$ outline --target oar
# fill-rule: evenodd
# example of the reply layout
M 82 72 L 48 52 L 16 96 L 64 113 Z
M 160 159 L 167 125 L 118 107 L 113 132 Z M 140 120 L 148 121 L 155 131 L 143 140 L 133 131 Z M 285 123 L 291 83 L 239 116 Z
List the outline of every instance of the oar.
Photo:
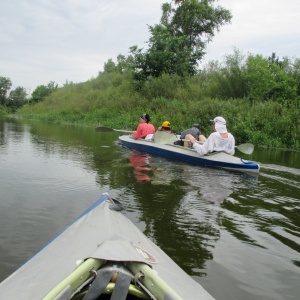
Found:
M 234 147 L 239 150 L 241 152 L 246 154 L 250 154 L 249 155 L 253 153 L 254 149 L 254 145 L 250 143 L 245 143 L 241 144 Z M 189 142 L 191 140 L 182 139 L 180 140 Z M 205 142 L 198 142 L 199 144 L 203 144 Z
M 95 128 L 95 131 L 100 132 L 114 132 L 112 131 L 121 132 L 132 133 L 135 131 L 121 130 L 116 129 L 105 127 L 99 127 Z
M 159 131 L 155 133 L 154 138 L 154 142 L 160 144 L 172 144 L 178 140 L 176 136 L 173 134 L 168 133 L 168 132 Z

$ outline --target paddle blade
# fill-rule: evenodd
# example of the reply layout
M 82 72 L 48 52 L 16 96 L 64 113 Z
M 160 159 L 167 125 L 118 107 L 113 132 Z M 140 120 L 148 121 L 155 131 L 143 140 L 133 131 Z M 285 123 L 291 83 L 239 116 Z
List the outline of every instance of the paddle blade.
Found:
M 95 128 L 95 131 L 100 132 L 110 132 L 115 131 L 111 128 L 105 127 L 99 127 Z
M 154 142 L 160 144 L 174 144 L 174 142 L 178 140 L 176 136 L 173 134 L 167 133 L 169 132 L 158 131 L 154 136 Z
M 237 146 L 235 147 L 241 152 L 247 154 L 252 154 L 254 150 L 254 145 L 249 143 L 245 143 Z

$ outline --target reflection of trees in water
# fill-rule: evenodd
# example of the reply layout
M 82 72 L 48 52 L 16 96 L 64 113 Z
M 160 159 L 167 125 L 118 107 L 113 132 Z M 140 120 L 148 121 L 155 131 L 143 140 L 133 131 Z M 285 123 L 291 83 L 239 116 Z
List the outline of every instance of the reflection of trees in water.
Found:
M 13 122 L 9 121 L 9 126 L 13 128 L 14 135 L 19 132 L 21 137 L 24 138 L 24 133 L 28 132 L 31 144 L 38 149 L 38 153 L 43 153 L 47 157 L 51 155 L 58 155 L 62 158 L 71 160 L 81 164 L 84 168 L 97 172 L 96 182 L 101 186 L 106 185 L 110 181 L 114 181 L 115 174 L 114 167 L 118 168 L 118 164 L 114 165 L 120 156 L 118 152 L 111 150 L 115 147 L 114 142 L 118 138 L 114 132 L 103 133 L 95 132 L 93 128 L 71 126 L 34 121 L 17 121 Z M 121 177 L 122 173 L 117 175 Z
M 193 218 L 194 217 L 182 210 L 182 201 L 187 192 L 184 188 L 185 183 L 175 179 L 169 186 L 164 185 L 145 186 L 137 185 L 135 189 L 136 196 L 140 204 L 141 212 L 140 220 L 146 223 L 146 228 L 144 233 L 149 237 L 189 274 L 197 274 L 196 269 L 203 269 L 206 259 L 212 259 L 212 254 L 208 245 L 212 244 L 219 238 L 219 234 L 218 230 L 214 229 L 209 222 Z M 151 193 L 148 193 L 148 186 L 153 189 Z
M 275 239 L 280 245 L 281 248 L 283 244 L 293 251 L 300 253 L 300 245 L 296 241 L 300 238 L 298 233 L 300 228 L 299 215 L 299 198 L 295 195 L 299 195 L 299 186 L 288 185 L 287 181 L 281 182 L 276 177 L 275 180 L 264 175 L 260 177 L 260 184 L 251 186 L 241 187 L 238 194 L 234 194 L 234 201 L 229 201 L 223 204 L 224 211 L 221 216 L 222 223 L 230 233 L 240 241 L 263 248 L 269 249 L 270 245 L 269 241 L 272 240 L 273 246 L 276 246 Z M 269 236 L 263 239 L 260 236 Z M 285 179 L 288 177 L 285 173 Z
M 181 266 L 190 274 L 201 276 L 206 275 L 199 269 L 203 269 L 206 259 L 212 259 L 212 252 L 220 235 L 219 226 L 225 224 L 219 224 L 222 216 L 220 206 L 227 199 L 234 194 L 236 190 L 252 182 L 256 183 L 256 179 L 251 177 L 249 178 L 243 174 L 213 169 L 195 167 L 184 165 L 181 174 L 185 180 L 185 185 L 180 189 L 187 192 L 181 194 L 178 199 L 178 205 L 176 209 L 170 210 L 170 214 L 164 218 L 155 217 L 157 227 L 164 227 L 168 230 L 160 235 L 165 236 L 166 244 L 170 247 L 169 250 L 174 260 L 181 261 Z M 177 198 L 178 190 L 175 194 Z M 171 238 L 167 243 L 168 237 Z M 169 221 L 165 223 L 164 219 Z
M 5 118 L 0 118 L 0 145 L 4 145 L 7 143 L 8 139 L 7 135 L 9 134 L 11 139 L 15 141 L 21 141 L 23 138 L 25 130 L 25 128 L 19 120 L 13 118 L 9 118 L 7 117 Z
M 268 176 L 266 179 L 264 174 L 260 175 L 260 180 L 258 183 L 258 176 L 222 171 L 217 171 L 214 175 L 207 171 L 205 176 L 199 177 L 198 183 L 194 185 L 199 191 L 198 192 L 203 199 L 218 203 L 222 203 L 222 209 L 215 220 L 215 224 L 220 226 L 238 241 L 261 248 L 269 249 L 270 245 L 267 241 L 275 239 L 281 244 L 286 246 L 294 251 L 300 252 L 300 248 L 298 244 L 294 242 L 294 233 L 299 231 L 299 214 L 295 213 L 295 207 L 298 207 L 298 201 L 293 200 L 299 189 L 298 187 L 292 185 L 288 185 L 286 181 L 282 182 L 277 178 L 272 182 Z M 262 239 L 261 235 L 269 235 L 268 239 Z M 282 193 L 286 196 L 281 197 Z
M 4 145 L 8 142 L 7 141 L 5 133 L 5 126 L 3 121 L 0 117 L 0 145 Z

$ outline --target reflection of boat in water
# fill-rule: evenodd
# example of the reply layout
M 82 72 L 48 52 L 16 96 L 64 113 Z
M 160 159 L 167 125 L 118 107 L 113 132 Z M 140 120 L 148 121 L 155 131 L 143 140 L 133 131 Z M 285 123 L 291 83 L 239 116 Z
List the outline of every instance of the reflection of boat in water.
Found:
M 150 181 L 151 179 L 151 177 L 147 175 L 145 171 L 151 171 L 151 169 L 148 155 L 147 154 L 143 154 L 139 152 L 135 151 L 130 155 L 129 159 L 134 168 L 134 174 L 136 179 L 140 181 Z
M 258 173 L 260 168 L 258 164 L 254 162 L 245 160 L 228 154 L 224 152 L 215 152 L 208 155 L 203 156 L 199 156 L 195 150 L 172 144 L 158 144 L 151 140 L 136 140 L 132 138 L 128 135 L 123 135 L 119 137 L 119 139 L 122 145 L 135 150 L 150 153 L 155 155 L 162 156 L 172 159 L 183 161 L 190 163 L 194 165 L 198 165 L 208 167 L 212 167 L 245 172 Z
M 8 299 L 109 299 L 103 294 L 112 294 L 111 299 L 171 299 L 175 300 L 184 299 L 195 299 L 195 295 L 200 299 L 213 299 L 211 295 L 199 284 L 188 275 L 164 252 L 149 239 L 122 214 L 122 205 L 117 201 L 110 198 L 108 194 L 104 193 L 99 200 L 83 213 L 68 227 L 59 235 L 36 254 L 20 268 L 0 284 L 0 290 L 1 298 Z

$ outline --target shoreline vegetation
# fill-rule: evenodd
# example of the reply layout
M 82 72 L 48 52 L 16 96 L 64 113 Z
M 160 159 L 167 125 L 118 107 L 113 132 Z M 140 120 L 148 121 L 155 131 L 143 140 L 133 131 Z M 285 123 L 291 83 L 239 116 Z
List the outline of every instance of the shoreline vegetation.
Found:
M 16 112 L 16 116 L 29 119 L 43 120 L 49 122 L 73 124 L 95 127 L 102 126 L 118 129 L 135 130 L 138 124 L 140 115 L 147 112 L 150 116 L 152 124 L 157 128 L 163 121 L 168 120 L 172 125 L 173 131 L 179 133 L 195 123 L 199 123 L 203 134 L 207 137 L 211 131 L 209 120 L 219 115 L 223 116 L 227 121 L 229 131 L 235 136 L 237 144 L 249 142 L 259 147 L 283 148 L 293 150 L 300 150 L 299 120 L 300 116 L 300 83 L 298 78 L 300 67 L 293 73 L 287 74 L 284 68 L 272 63 L 265 64 L 269 60 L 257 55 L 249 55 L 242 64 L 241 53 L 237 51 L 232 55 L 227 56 L 225 65 L 217 62 L 211 62 L 197 74 L 193 76 L 183 76 L 164 74 L 159 77 L 149 77 L 142 82 L 135 80 L 133 72 L 129 70 L 121 71 L 118 63 L 114 63 L 111 59 L 105 64 L 103 72 L 99 72 L 98 76 L 83 83 L 67 83 L 62 87 L 56 89 L 42 101 L 24 106 Z M 300 60 L 292 61 L 286 58 L 283 62 L 288 70 L 288 65 L 300 66 Z M 270 65 L 274 68 L 270 74 Z

